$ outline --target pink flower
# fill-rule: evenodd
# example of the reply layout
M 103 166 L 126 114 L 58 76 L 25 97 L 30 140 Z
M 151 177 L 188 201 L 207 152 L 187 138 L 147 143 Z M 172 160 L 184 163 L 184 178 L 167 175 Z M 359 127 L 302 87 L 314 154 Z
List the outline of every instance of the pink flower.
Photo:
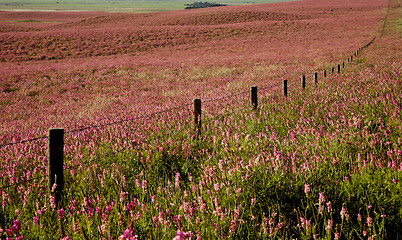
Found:
M 52 209 L 56 208 L 55 199 L 56 198 L 52 195 L 50 195 L 49 198 L 49 202 L 50 206 Z
M 56 188 L 57 188 L 57 184 L 55 182 L 52 187 L 51 192 L 55 192 Z
M 368 226 L 371 227 L 373 223 L 373 220 L 369 215 L 366 220 Z
M 327 207 L 327 210 L 329 213 L 332 212 L 332 206 L 331 201 L 330 201 L 326 203 Z
M 146 191 L 147 187 L 147 182 L 148 181 L 144 180 L 143 179 L 141 188 L 145 191 Z
M 19 216 L 20 216 L 20 210 L 19 209 L 15 209 L 14 213 Z
M 328 231 L 329 232 L 332 228 L 333 224 L 333 220 L 329 219 L 328 220 L 326 228 L 325 226 L 326 231 Z
M 231 232 L 235 232 L 237 230 L 238 226 L 239 225 L 237 220 L 231 220 L 230 225 L 230 230 Z
M 186 239 L 190 237 L 190 232 L 187 233 L 180 230 L 177 230 L 176 236 L 171 240 L 179 240 Z
M 64 209 L 59 209 L 58 211 L 58 215 L 59 219 L 63 219 L 64 217 Z
M 215 183 L 217 184 L 214 184 L 214 189 L 217 193 L 220 189 L 220 187 L 219 183 Z
M 301 224 L 298 224 L 298 227 L 301 227 L 307 229 L 305 230 L 309 230 L 310 226 L 310 221 L 302 217 L 300 217 L 300 220 Z
M 35 226 L 38 224 L 39 218 L 36 216 L 33 217 L 33 222 Z
M 107 205 L 106 208 L 106 213 L 109 214 L 111 213 L 112 209 L 113 208 L 109 205 Z
M 340 210 L 340 214 L 343 221 L 344 218 L 346 218 L 347 221 L 349 217 L 348 210 L 347 212 L 346 208 L 342 207 L 341 212 Z
M 16 218 L 13 222 L 13 224 L 12 228 L 17 232 L 21 229 L 21 225 L 19 220 L 17 219 Z
M 121 191 L 120 196 L 120 200 L 119 198 L 120 202 L 123 202 L 125 199 L 125 197 L 127 193 L 123 191 Z
M 138 239 L 138 235 L 134 235 L 134 231 L 131 230 L 127 228 L 124 232 L 124 233 L 117 238 L 120 240 L 136 240 Z
M 336 232 L 334 235 L 334 240 L 339 240 L 340 238 L 340 234 Z
M 175 178 L 175 186 L 176 188 L 180 188 L 180 174 L 181 173 L 177 172 Z
M 189 181 L 192 182 L 193 180 L 191 173 L 189 173 L 188 176 Z
M 321 193 L 320 191 L 319 196 L 319 203 L 321 203 L 325 202 L 325 198 L 324 193 Z
M 310 185 L 307 183 L 305 183 L 304 187 L 304 191 L 307 196 L 308 194 L 309 193 L 311 189 L 310 190 Z

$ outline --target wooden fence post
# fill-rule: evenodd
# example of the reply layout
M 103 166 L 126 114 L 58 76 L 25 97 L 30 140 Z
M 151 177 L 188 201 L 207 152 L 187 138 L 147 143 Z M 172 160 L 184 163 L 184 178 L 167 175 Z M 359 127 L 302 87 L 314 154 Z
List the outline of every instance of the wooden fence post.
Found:
M 323 76 L 326 77 L 327 75 L 326 70 L 323 71 Z
M 342 68 L 345 68 L 345 62 L 343 60 L 342 64 Z
M 305 75 L 302 75 L 301 79 L 301 83 L 302 89 L 305 89 L 306 85 L 306 80 Z
M 54 193 L 55 201 L 56 206 L 59 206 L 59 202 L 61 201 L 63 189 L 64 189 L 63 161 L 64 155 L 64 129 L 56 128 L 51 128 L 48 132 L 48 182 L 50 191 Z M 54 184 L 56 184 L 55 190 L 53 188 Z
M 337 67 L 337 73 L 340 73 L 340 64 L 338 64 Z
M 316 71 L 314 74 L 315 85 L 319 84 L 318 83 L 318 74 Z
M 287 97 L 288 96 L 287 91 L 288 93 L 287 88 L 287 80 L 284 80 L 283 82 L 283 86 L 284 96 Z
M 197 133 L 198 134 L 202 133 L 201 132 L 201 99 L 193 99 L 193 103 L 194 121 L 194 126 Z
M 252 103 L 253 109 L 257 109 L 258 105 L 257 87 L 256 86 L 252 86 L 250 89 L 251 105 Z
M 332 73 L 334 73 L 334 67 L 331 68 Z

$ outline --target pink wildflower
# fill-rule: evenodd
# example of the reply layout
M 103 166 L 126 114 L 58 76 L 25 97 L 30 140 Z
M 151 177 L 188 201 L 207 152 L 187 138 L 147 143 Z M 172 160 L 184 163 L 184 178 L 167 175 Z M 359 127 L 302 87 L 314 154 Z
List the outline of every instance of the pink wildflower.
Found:
M 190 237 L 190 232 L 187 232 L 187 233 L 180 230 L 177 230 L 176 236 L 171 240 L 179 240 L 186 239 Z
M 325 228 L 328 233 L 332 228 L 333 224 L 333 220 L 332 219 L 328 219 L 327 226 Z
M 371 227 L 373 223 L 373 220 L 369 215 L 366 220 L 368 226 Z
M 310 185 L 307 183 L 305 183 L 304 187 L 304 191 L 307 196 L 308 194 L 309 193 L 311 189 L 310 190 Z
M 340 238 L 340 234 L 336 232 L 334 235 L 334 240 L 339 240 Z
M 56 212 L 58 212 L 58 217 L 59 219 L 63 219 L 64 217 L 64 209 L 60 209 Z
M 134 235 L 134 231 L 131 230 L 127 228 L 124 232 L 124 233 L 117 238 L 120 240 L 136 240 L 138 239 L 138 235 Z
M 346 208 L 342 207 L 341 212 L 340 210 L 340 214 L 343 221 L 344 217 L 347 221 L 349 217 L 348 210 L 347 212 Z

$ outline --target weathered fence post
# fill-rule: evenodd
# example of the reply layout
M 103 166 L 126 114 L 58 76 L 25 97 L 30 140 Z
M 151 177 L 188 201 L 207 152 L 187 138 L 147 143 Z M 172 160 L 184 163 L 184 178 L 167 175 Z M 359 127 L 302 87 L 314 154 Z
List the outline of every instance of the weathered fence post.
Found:
M 318 73 L 316 72 L 314 73 L 314 77 L 315 85 L 319 84 L 318 83 Z
M 305 75 L 302 75 L 301 79 L 301 83 L 302 89 L 305 89 L 306 85 L 306 80 Z
M 340 73 L 340 64 L 338 64 L 337 69 L 337 73 Z
M 350 60 L 351 63 L 353 60 L 353 55 L 351 55 Z
M 331 68 L 332 74 L 334 73 L 334 67 Z
M 193 99 L 193 103 L 194 121 L 194 126 L 197 133 L 198 134 L 202 133 L 201 132 L 201 99 Z
M 64 129 L 56 128 L 51 128 L 48 132 L 48 181 L 50 191 L 54 193 L 55 201 L 56 207 L 61 200 L 62 194 L 64 187 L 63 162 L 64 154 Z M 52 187 L 56 184 L 54 188 Z
M 345 68 L 345 62 L 343 60 L 342 64 L 342 68 Z
M 323 72 L 323 76 L 326 77 L 327 75 L 327 73 L 325 69 Z
M 251 105 L 252 103 L 253 109 L 257 109 L 258 105 L 257 87 L 256 86 L 252 86 L 250 89 Z
M 283 86 L 284 96 L 287 97 L 288 95 L 287 91 L 288 93 L 287 88 L 287 80 L 284 80 L 283 82 Z

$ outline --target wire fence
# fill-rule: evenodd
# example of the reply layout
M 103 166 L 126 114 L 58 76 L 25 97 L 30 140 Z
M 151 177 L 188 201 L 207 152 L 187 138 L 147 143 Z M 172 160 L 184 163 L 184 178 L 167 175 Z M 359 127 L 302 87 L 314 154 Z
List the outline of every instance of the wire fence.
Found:
M 217 120 L 221 118 L 225 118 L 236 113 L 243 111 L 252 105 L 243 102 L 251 100 L 249 98 L 245 98 L 246 93 L 247 94 L 251 92 L 248 90 L 221 97 L 209 99 L 202 102 L 208 104 L 216 102 L 232 101 L 238 103 L 234 105 L 242 107 L 221 113 L 215 114 L 212 117 L 212 109 L 203 122 L 205 124 Z M 71 130 L 64 132 L 67 134 L 79 133 L 87 130 L 103 128 L 108 126 L 119 125 L 130 122 L 135 122 L 138 120 L 148 119 L 152 117 L 157 118 L 157 115 L 170 114 L 174 111 L 184 109 L 194 104 L 192 103 L 188 103 L 164 110 L 143 115 L 127 119 L 122 119 L 107 123 L 94 125 Z M 97 161 L 104 158 L 120 153 L 131 150 L 138 146 L 145 144 L 149 144 L 154 141 L 161 138 L 160 135 L 149 139 L 137 140 L 129 146 L 114 150 L 110 153 L 94 157 L 79 163 L 67 166 L 67 165 L 62 166 L 64 170 L 71 170 Z M 259 92 L 269 92 L 269 95 L 275 96 L 274 89 L 283 86 L 284 94 L 287 98 L 287 80 L 283 81 L 285 82 L 272 85 L 262 86 L 258 87 Z M 34 138 L 2 144 L 1 143 L 0 148 L 32 142 L 45 139 L 48 139 L 48 135 Z M 35 177 L 28 179 L 22 180 L 17 183 L 11 184 L 6 184 L 0 187 L 2 190 L 14 187 L 24 183 L 31 182 L 45 177 L 44 175 L 39 177 Z M 375 38 L 354 52 L 347 61 L 350 62 L 365 48 L 369 46 L 374 42 Z M 296 80 L 294 79 L 290 81 L 292 84 L 292 88 L 294 89 L 296 85 Z M 4 167 L 0 167 L 0 170 L 5 170 L 11 166 L 6 166 Z M 340 73 L 340 64 L 338 64 L 337 72 Z M 183 131 L 183 129 L 177 129 L 176 132 Z M 343 62 L 341 67 L 345 67 L 345 62 Z M 332 68 L 332 73 L 335 73 L 334 68 Z M 324 71 L 324 77 L 328 75 Z M 317 72 L 314 73 L 317 79 Z M 240 97 L 244 97 L 241 99 L 236 99 Z M 304 89 L 306 85 L 302 85 Z M 216 106 L 214 106 L 214 107 L 216 111 Z M 293 92 L 294 90 L 289 90 Z

